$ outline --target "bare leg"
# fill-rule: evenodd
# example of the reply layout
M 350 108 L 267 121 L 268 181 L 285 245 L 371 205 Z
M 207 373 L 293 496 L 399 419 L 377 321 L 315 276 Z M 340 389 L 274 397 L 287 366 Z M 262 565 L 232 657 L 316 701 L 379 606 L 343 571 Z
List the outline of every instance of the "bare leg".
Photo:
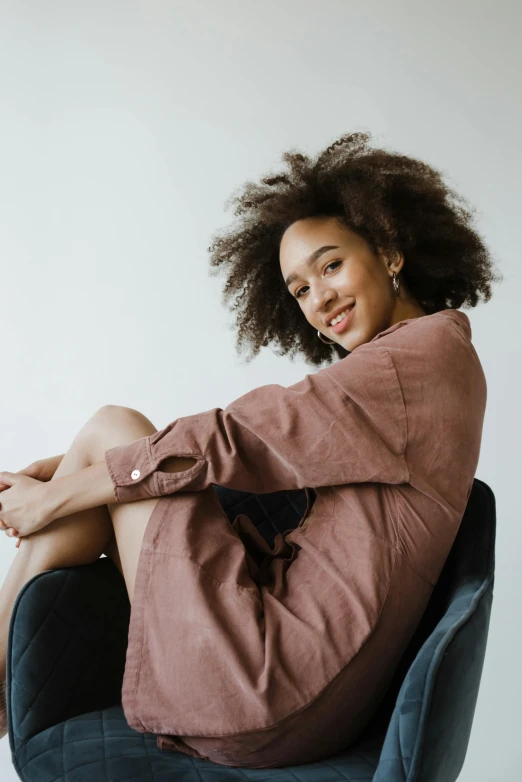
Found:
M 114 503 L 109 506 L 115 518 L 114 526 L 108 506 L 104 505 L 54 520 L 46 527 L 21 540 L 21 544 L 0 590 L 0 683 L 5 681 L 7 637 L 10 617 L 18 593 L 29 579 L 45 570 L 91 563 L 107 552 L 111 552 L 125 579 L 130 599 L 132 598 L 134 582 L 143 534 L 157 499 L 149 499 L 130 503 Z M 96 413 L 79 432 L 52 479 L 80 470 L 103 458 L 104 451 L 111 446 L 125 443 L 157 431 L 151 422 L 137 411 L 117 406 L 106 406 Z M 118 527 L 117 548 L 115 537 L 116 523 Z

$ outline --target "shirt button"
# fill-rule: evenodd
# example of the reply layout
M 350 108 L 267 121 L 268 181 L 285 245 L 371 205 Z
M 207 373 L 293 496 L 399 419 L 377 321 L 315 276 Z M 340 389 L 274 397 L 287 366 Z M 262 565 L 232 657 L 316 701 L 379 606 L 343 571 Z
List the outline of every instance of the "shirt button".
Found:
M 131 474 L 131 478 L 134 480 L 138 479 L 139 478 L 141 473 L 140 472 L 139 470 L 135 469 Z

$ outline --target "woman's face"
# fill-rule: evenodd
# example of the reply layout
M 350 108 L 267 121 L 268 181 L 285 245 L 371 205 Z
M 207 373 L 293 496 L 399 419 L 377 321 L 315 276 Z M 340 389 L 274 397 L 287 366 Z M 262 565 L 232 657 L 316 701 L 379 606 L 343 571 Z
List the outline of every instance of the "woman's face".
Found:
M 284 233 L 280 246 L 280 264 L 283 277 L 290 294 L 296 298 L 306 320 L 327 338 L 336 342 L 350 352 L 360 345 L 370 341 L 379 333 L 402 320 L 421 316 L 426 314 L 405 288 L 404 281 L 400 278 L 400 292 L 397 298 L 392 282 L 394 270 L 397 276 L 405 263 L 402 256 L 391 257 L 374 254 L 366 240 L 350 229 L 342 226 L 332 217 L 312 217 L 294 222 Z M 337 326 L 337 333 L 329 322 L 336 313 L 353 307 L 347 319 Z

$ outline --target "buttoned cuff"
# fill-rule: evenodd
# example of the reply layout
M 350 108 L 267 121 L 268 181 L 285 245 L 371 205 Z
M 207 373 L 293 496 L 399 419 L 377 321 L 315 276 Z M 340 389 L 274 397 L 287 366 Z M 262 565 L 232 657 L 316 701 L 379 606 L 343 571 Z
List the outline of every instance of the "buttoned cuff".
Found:
M 206 459 L 199 453 L 184 453 L 170 454 L 170 456 L 189 457 L 196 458 L 196 463 L 186 470 L 173 473 L 162 471 L 157 467 L 169 456 L 154 456 L 151 449 L 151 440 L 152 434 L 131 442 L 105 450 L 105 460 L 114 488 L 114 493 L 118 502 L 126 502 L 163 496 L 176 492 L 190 484 L 206 463 Z

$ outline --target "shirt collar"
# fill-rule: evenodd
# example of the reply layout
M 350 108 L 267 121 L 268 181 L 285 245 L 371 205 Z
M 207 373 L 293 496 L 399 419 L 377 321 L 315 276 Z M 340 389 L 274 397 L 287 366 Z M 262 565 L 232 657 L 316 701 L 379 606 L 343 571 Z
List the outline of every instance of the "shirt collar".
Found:
M 412 318 L 402 320 L 394 324 L 390 327 L 378 333 L 369 343 L 373 342 L 383 336 L 393 332 L 398 329 L 416 321 L 426 318 L 441 317 L 450 317 L 462 327 L 469 339 L 471 339 L 471 326 L 468 316 L 462 311 L 450 308 L 428 315 Z

